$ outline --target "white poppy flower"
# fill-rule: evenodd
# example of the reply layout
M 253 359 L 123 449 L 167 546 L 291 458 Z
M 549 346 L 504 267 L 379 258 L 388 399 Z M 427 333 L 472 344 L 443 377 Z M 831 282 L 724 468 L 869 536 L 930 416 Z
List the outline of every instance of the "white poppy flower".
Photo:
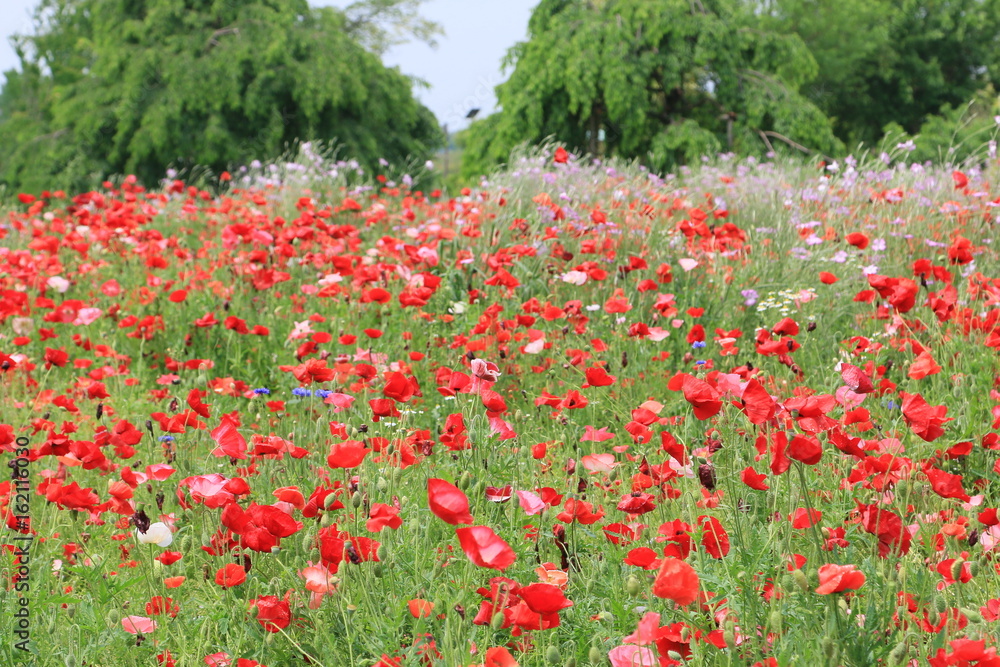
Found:
M 173 534 L 169 527 L 163 522 L 156 522 L 151 524 L 145 534 L 136 529 L 136 536 L 139 542 L 145 544 L 155 544 L 160 547 L 167 547 L 173 542 Z

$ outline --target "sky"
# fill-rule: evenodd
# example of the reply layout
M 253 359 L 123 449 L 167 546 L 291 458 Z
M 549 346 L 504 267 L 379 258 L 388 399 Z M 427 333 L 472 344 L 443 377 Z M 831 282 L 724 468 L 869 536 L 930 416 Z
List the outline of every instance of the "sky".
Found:
M 421 78 L 430 85 L 429 89 L 415 88 L 416 96 L 435 113 L 451 133 L 468 125 L 465 115 L 470 109 L 480 108 L 480 118 L 493 111 L 496 103 L 494 87 L 506 78 L 500 69 L 501 60 L 511 46 L 526 38 L 528 20 L 537 0 L 426 0 L 420 12 L 423 16 L 442 25 L 446 34 L 439 38 L 437 48 L 413 42 L 394 47 L 383 58 L 388 66 L 398 66 L 403 73 Z M 0 0 L 3 10 L 0 19 L 0 74 L 19 65 L 8 39 L 13 33 L 31 33 L 30 14 L 37 0 Z M 311 4 L 344 7 L 350 4 L 350 0 L 311 0 Z

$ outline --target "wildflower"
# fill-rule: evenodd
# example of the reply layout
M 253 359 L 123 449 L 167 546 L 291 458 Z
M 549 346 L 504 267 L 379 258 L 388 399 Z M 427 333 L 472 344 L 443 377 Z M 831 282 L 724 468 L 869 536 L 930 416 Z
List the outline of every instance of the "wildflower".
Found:
M 169 527 L 163 522 L 156 522 L 149 525 L 147 530 L 143 531 L 138 527 L 136 531 L 136 536 L 139 542 L 145 544 L 155 544 L 160 547 L 167 547 L 173 542 L 173 534 Z
M 697 600 L 699 591 L 699 578 L 694 568 L 684 561 L 676 558 L 665 558 L 657 574 L 652 591 L 655 596 L 672 600 L 682 606 L 687 605 Z
M 820 567 L 818 572 L 820 584 L 816 589 L 815 593 L 823 595 L 850 590 L 855 590 L 863 586 L 866 580 L 864 573 L 858 571 L 854 565 L 844 565 L 828 564 Z

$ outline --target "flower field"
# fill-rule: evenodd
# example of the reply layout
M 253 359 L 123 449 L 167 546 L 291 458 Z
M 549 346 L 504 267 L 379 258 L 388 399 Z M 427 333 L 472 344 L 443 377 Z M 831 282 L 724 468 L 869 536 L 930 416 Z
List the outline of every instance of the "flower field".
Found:
M 1000 204 L 998 165 L 953 171 L 907 164 L 894 155 L 807 166 L 728 159 L 661 179 L 631 165 L 586 164 L 559 149 L 526 155 L 479 187 L 450 197 L 410 189 L 410 177 L 367 179 L 347 164 L 314 159 L 228 174 L 202 187 L 172 180 L 149 192 L 128 178 L 99 192 L 23 195 L 6 210 L 0 231 L 0 458 L 12 473 L 0 480 L 1 664 L 125 666 L 465 665 L 1000 665 L 995 638 L 1000 632 L 1000 260 L 994 240 Z

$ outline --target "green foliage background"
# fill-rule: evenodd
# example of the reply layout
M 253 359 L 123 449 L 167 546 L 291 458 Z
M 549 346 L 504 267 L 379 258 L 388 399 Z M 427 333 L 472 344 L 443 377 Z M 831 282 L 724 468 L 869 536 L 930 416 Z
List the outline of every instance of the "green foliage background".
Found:
M 412 81 L 394 68 L 386 68 L 375 51 L 364 48 L 349 29 L 347 15 L 332 8 L 311 9 L 305 0 L 211 0 L 43 0 L 36 35 L 19 39 L 22 72 L 8 72 L 0 103 L 0 180 L 25 192 L 59 188 L 82 190 L 111 173 L 136 173 L 144 183 L 155 183 L 169 166 L 205 166 L 217 171 L 255 159 L 276 156 L 298 140 L 322 139 L 338 144 L 343 152 L 371 167 L 381 157 L 395 162 L 426 159 L 443 139 L 433 114 L 412 97 Z
M 909 159 L 957 161 L 985 155 L 996 132 L 997 89 L 1000 74 L 1000 0 L 541 0 L 531 16 L 527 39 L 511 47 L 504 62 L 510 79 L 496 88 L 500 111 L 477 121 L 461 134 L 462 168 L 445 183 L 453 190 L 507 161 L 515 147 L 551 139 L 581 153 L 635 159 L 660 172 L 722 152 L 761 156 L 772 152 L 820 159 L 897 143 L 913 147 Z M 307 0 L 40 0 L 34 34 L 15 38 L 22 68 L 9 72 L 0 96 L 0 185 L 8 191 L 87 190 L 112 174 L 134 173 L 149 186 L 170 168 L 204 167 L 216 172 L 255 160 L 275 158 L 301 141 L 321 140 L 372 172 L 382 157 L 396 164 L 426 161 L 445 139 L 435 116 L 411 94 L 417 81 L 383 65 L 381 57 L 388 47 L 414 37 L 431 43 L 441 28 L 418 15 L 422 0 L 358 0 L 345 10 L 309 7 Z

